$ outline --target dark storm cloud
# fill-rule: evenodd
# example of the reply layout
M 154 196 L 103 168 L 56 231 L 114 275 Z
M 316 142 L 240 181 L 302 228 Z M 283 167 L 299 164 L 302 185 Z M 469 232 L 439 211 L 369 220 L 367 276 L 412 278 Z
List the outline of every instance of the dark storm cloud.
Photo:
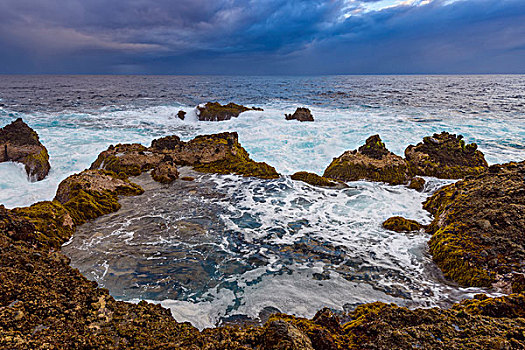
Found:
M 462 0 L 453 2 L 442 0 L 329 0 L 325 1 L 303 0 L 155 0 L 0 0 L 0 72 L 129 73 L 189 73 L 290 74 L 460 72 L 525 72 L 525 7 L 522 0 Z

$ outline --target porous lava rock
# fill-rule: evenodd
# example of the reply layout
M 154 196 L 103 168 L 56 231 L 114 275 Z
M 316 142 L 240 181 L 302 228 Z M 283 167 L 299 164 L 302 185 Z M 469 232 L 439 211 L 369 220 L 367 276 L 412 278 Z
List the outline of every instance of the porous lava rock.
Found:
M 222 105 L 217 102 L 209 102 L 202 106 L 197 106 L 197 116 L 200 121 L 222 121 L 229 120 L 233 117 L 237 117 L 243 112 L 247 111 L 252 109 L 247 107 L 233 103 Z
M 365 145 L 361 146 L 358 150 L 347 151 L 340 156 L 334 159 L 324 172 L 322 176 L 342 181 L 351 181 L 364 180 L 384 182 L 394 185 L 405 184 L 410 180 L 407 164 L 403 158 L 388 151 L 378 135 L 373 135 L 367 139 Z
M 433 235 L 428 245 L 434 260 L 447 277 L 464 286 L 481 286 L 485 287 L 498 286 L 505 290 L 504 281 L 514 285 L 513 292 L 519 291 L 524 287 L 512 274 L 524 274 L 525 250 L 525 162 L 491 166 L 489 170 L 477 176 L 472 176 L 440 189 L 424 203 L 424 208 L 434 215 L 434 219 L 426 230 Z
M 155 168 L 154 175 L 158 173 L 161 167 L 166 170 L 169 163 L 171 175 L 171 182 L 175 177 L 174 166 L 192 166 L 196 171 L 224 174 L 236 174 L 246 176 L 251 176 L 268 179 L 278 178 L 279 176 L 275 169 L 267 164 L 253 161 L 246 150 L 238 143 L 238 133 L 224 133 L 198 136 L 187 142 L 181 141 L 179 137 L 173 135 L 154 140 L 149 148 L 136 144 L 111 146 L 99 155 L 96 161 L 91 165 L 91 169 L 105 169 L 113 171 L 124 176 L 135 176 Z
M 464 141 L 462 135 L 451 134 L 447 132 L 424 137 L 423 142 L 416 145 L 411 145 L 406 148 L 405 153 L 405 157 L 412 175 L 431 176 L 447 179 L 458 179 L 463 178 L 469 175 L 475 175 L 485 171 L 488 166 L 483 154 L 478 150 L 476 143 L 466 144 Z
M 309 184 L 313 186 L 326 187 L 340 188 L 344 188 L 349 187 L 345 183 L 320 176 L 314 173 L 302 171 L 301 172 L 297 172 L 290 176 L 292 180 L 301 181 Z
M 409 184 L 408 187 L 412 189 L 414 189 L 420 192 L 422 192 L 424 189 L 426 181 L 423 178 L 419 177 L 415 177 L 411 179 Z
M 423 226 L 416 221 L 408 219 L 399 216 L 395 216 L 386 220 L 382 225 L 385 229 L 397 232 L 409 232 L 422 230 Z
M 311 112 L 308 108 L 300 107 L 296 109 L 296 111 L 292 114 L 285 114 L 285 119 L 288 120 L 297 120 L 301 122 L 305 122 L 308 121 L 313 122 L 314 118 Z
M 39 181 L 45 178 L 49 172 L 50 168 L 49 157 L 47 150 L 40 142 L 38 134 L 32 129 L 19 117 L 13 122 L 0 129 L 0 162 L 12 161 L 21 163 L 25 165 L 25 169 L 30 179 Z

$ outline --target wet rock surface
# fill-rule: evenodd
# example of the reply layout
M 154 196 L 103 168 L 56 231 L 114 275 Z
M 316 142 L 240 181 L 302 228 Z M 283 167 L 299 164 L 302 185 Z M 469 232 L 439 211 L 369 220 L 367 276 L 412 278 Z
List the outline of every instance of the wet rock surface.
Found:
M 30 179 L 38 181 L 42 180 L 46 177 L 50 169 L 48 150 L 40 143 L 38 134 L 19 118 L 3 128 L 0 129 L 0 162 L 12 161 L 21 163 L 25 165 L 25 169 Z
M 448 277 L 463 285 L 470 286 L 488 286 L 507 279 L 511 284 L 513 279 L 504 277 L 509 274 L 524 273 L 525 243 L 525 162 L 491 166 L 488 171 L 475 177 L 471 177 L 440 189 L 424 203 L 424 207 L 436 217 L 426 231 L 433 235 L 429 243 L 430 251 L 435 261 Z M 521 291 L 520 283 L 516 283 L 514 291 Z
M 139 176 L 142 172 L 154 169 L 154 174 L 165 173 L 164 177 L 156 177 L 163 182 L 168 182 L 176 177 L 173 167 L 189 165 L 198 171 L 211 173 L 234 174 L 264 178 L 279 178 L 278 174 L 274 168 L 265 163 L 253 161 L 246 150 L 239 144 L 237 133 L 226 133 L 198 136 L 187 142 L 181 141 L 179 137 L 174 135 L 153 140 L 150 148 L 137 144 L 121 144 L 110 147 L 99 155 L 96 161 L 91 165 L 91 169 L 104 169 L 112 171 L 123 176 Z
M 428 176 L 432 176 L 440 178 L 457 179 L 470 175 L 475 175 L 485 171 L 488 166 L 483 154 L 478 150 L 476 143 L 468 144 L 465 143 L 462 136 L 448 133 L 447 131 L 440 134 L 436 134 L 424 138 L 422 143 L 417 144 L 416 146 L 410 145 L 405 151 L 405 156 L 411 172 L 415 175 Z
M 238 117 L 241 113 L 252 109 L 244 106 L 233 103 L 222 105 L 217 102 L 209 102 L 202 106 L 197 106 L 197 116 L 200 121 L 222 121 L 229 120 L 233 117 Z
M 388 151 L 378 135 L 373 135 L 367 139 L 365 145 L 361 146 L 358 150 L 351 151 L 347 151 L 337 158 L 335 158 L 325 171 L 323 177 L 331 178 L 342 181 L 355 181 L 363 179 L 371 181 L 379 181 L 388 183 L 393 185 L 404 184 L 408 182 L 410 178 L 407 165 L 403 158 Z
M 422 230 L 423 226 L 414 220 L 406 219 L 402 217 L 396 216 L 397 217 L 392 217 L 386 220 L 382 225 L 385 229 L 391 230 L 397 232 L 410 232 Z
M 300 181 L 307 183 L 314 186 L 326 187 L 337 188 L 345 188 L 349 186 L 344 183 L 320 176 L 316 174 L 308 172 L 297 172 L 290 176 L 293 180 Z
M 285 119 L 288 120 L 297 120 L 301 122 L 313 122 L 314 118 L 311 112 L 308 108 L 301 107 L 296 109 L 296 111 L 292 114 L 285 114 Z

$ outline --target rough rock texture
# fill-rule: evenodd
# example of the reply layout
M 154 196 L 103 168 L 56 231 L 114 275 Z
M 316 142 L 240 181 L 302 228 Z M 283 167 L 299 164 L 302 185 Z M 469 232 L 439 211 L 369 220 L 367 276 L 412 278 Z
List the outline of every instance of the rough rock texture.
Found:
M 118 199 L 118 195 L 138 195 L 144 193 L 141 187 L 124 179 L 118 178 L 114 172 L 103 170 L 86 170 L 78 174 L 72 175 L 60 183 L 55 198 L 58 203 L 62 204 L 69 213 L 75 225 L 79 225 L 85 222 L 96 218 L 105 214 L 116 211 L 121 208 Z
M 39 181 L 45 178 L 50 170 L 49 157 L 47 150 L 40 142 L 37 133 L 19 118 L 12 123 L 0 129 L 0 162 L 12 161 L 21 163 L 25 165 L 25 170 L 30 178 Z
M 424 137 L 423 142 L 414 146 L 410 144 L 405 151 L 405 156 L 411 172 L 415 175 L 432 176 L 440 178 L 457 179 L 464 178 L 465 176 L 478 174 L 486 170 L 488 166 L 483 154 L 477 150 L 477 146 L 475 143 L 469 144 L 465 144 L 461 135 L 449 134 L 447 131 L 440 134 L 435 134 L 431 137 Z
M 158 182 L 168 184 L 172 182 L 178 178 L 179 174 L 177 169 L 173 162 L 163 162 L 153 169 L 151 174 L 153 179 Z
M 390 230 L 397 232 L 407 232 L 418 231 L 424 227 L 416 221 L 404 218 L 402 217 L 396 216 L 390 218 L 385 221 L 382 225 L 385 229 Z
M 275 169 L 265 163 L 256 162 L 251 159 L 246 151 L 239 143 L 237 133 L 222 133 L 218 134 L 199 136 L 187 142 L 183 142 L 176 136 L 168 136 L 153 141 L 150 149 L 138 144 L 110 146 L 107 151 L 102 152 L 91 166 L 91 170 L 101 168 L 113 171 L 124 176 L 136 176 L 142 172 L 154 169 L 154 175 L 158 173 L 161 167 L 166 170 L 167 166 L 162 164 L 169 164 L 173 179 L 175 175 L 173 169 L 175 164 L 181 166 L 193 166 L 196 171 L 226 174 L 234 174 L 264 178 L 278 178 L 279 176 Z
M 335 181 L 325 177 L 323 177 L 313 173 L 301 171 L 302 172 L 297 172 L 291 175 L 291 179 L 304 182 L 314 186 L 326 187 L 343 188 L 349 187 L 347 185 L 339 181 Z
M 177 117 L 182 120 L 184 120 L 186 115 L 186 112 L 181 110 L 177 113 Z
M 475 177 L 471 177 L 440 189 L 424 203 L 424 208 L 433 214 L 435 218 L 426 230 L 433 235 L 429 243 L 430 251 L 434 260 L 447 277 L 465 286 L 489 286 L 493 284 L 505 290 L 521 291 L 523 287 L 523 275 L 525 263 L 525 162 L 491 166 L 488 171 Z
M 247 107 L 233 103 L 230 103 L 226 105 L 222 105 L 217 102 L 207 102 L 203 107 L 199 106 L 197 108 L 197 113 L 199 121 L 220 121 L 229 120 L 233 117 L 238 117 L 240 113 L 247 111 L 252 109 Z
M 424 187 L 426 182 L 423 178 L 419 177 L 415 177 L 413 178 L 412 178 L 408 186 L 409 188 L 414 189 L 420 192 L 424 190 Z
M 322 176 L 342 181 L 355 181 L 363 179 L 365 180 L 385 182 L 393 185 L 404 184 L 409 181 L 408 169 L 404 159 L 388 151 L 378 135 L 373 135 L 366 140 L 366 144 L 358 149 L 360 150 L 347 151 L 339 157 L 334 159 L 325 171 Z
M 285 114 L 285 119 L 288 120 L 297 120 L 301 122 L 310 121 L 314 121 L 314 118 L 311 112 L 308 108 L 301 108 L 301 107 L 296 109 L 296 111 L 292 114 Z

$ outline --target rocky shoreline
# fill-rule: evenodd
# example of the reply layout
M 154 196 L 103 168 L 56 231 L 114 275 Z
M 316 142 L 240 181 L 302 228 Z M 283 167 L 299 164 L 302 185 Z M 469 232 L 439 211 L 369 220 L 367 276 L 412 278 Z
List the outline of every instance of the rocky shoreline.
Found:
M 292 179 L 335 189 L 345 186 L 340 182 L 362 179 L 409 185 L 420 175 L 464 179 L 439 190 L 424 203 L 424 208 L 434 215 L 434 220 L 425 230 L 432 235 L 429 246 L 433 259 L 447 277 L 465 286 L 491 286 L 509 295 L 491 299 L 483 295 L 455 304 L 449 309 L 409 309 L 379 302 L 359 306 L 352 312 L 336 315 L 327 309 L 320 310 L 312 320 L 281 314 L 272 315 L 263 326 L 226 326 L 200 331 L 188 323 L 177 323 L 167 309 L 145 302 L 135 304 L 117 301 L 95 283 L 88 280 L 69 264 L 69 259 L 60 252 L 61 245 L 73 235 L 76 227 L 86 222 L 119 209 L 118 197 L 141 195 L 144 189 L 130 181 L 128 177 L 150 172 L 154 180 L 167 184 L 180 179 L 177 167 L 192 166 L 196 171 L 273 179 L 280 176 L 270 164 L 254 162 L 238 141 L 236 132 L 199 136 L 185 143 L 175 135 L 154 140 L 149 148 L 138 144 L 116 145 L 101 153 L 90 169 L 69 177 L 60 184 L 54 200 L 11 210 L 0 206 L 0 277 L 2 284 L 0 295 L 0 347 L 22 349 L 100 348 L 203 349 L 387 349 L 425 348 L 516 349 L 525 347 L 524 243 L 525 221 L 525 162 L 488 166 L 475 145 L 465 145 L 461 137 L 444 133 L 425 138 L 422 144 L 407 147 L 405 159 L 388 151 L 378 135 L 371 137 L 359 150 L 346 152 L 329 166 L 323 176 L 303 172 L 292 175 Z M 415 222 L 394 218 L 386 227 L 406 231 L 421 229 Z

